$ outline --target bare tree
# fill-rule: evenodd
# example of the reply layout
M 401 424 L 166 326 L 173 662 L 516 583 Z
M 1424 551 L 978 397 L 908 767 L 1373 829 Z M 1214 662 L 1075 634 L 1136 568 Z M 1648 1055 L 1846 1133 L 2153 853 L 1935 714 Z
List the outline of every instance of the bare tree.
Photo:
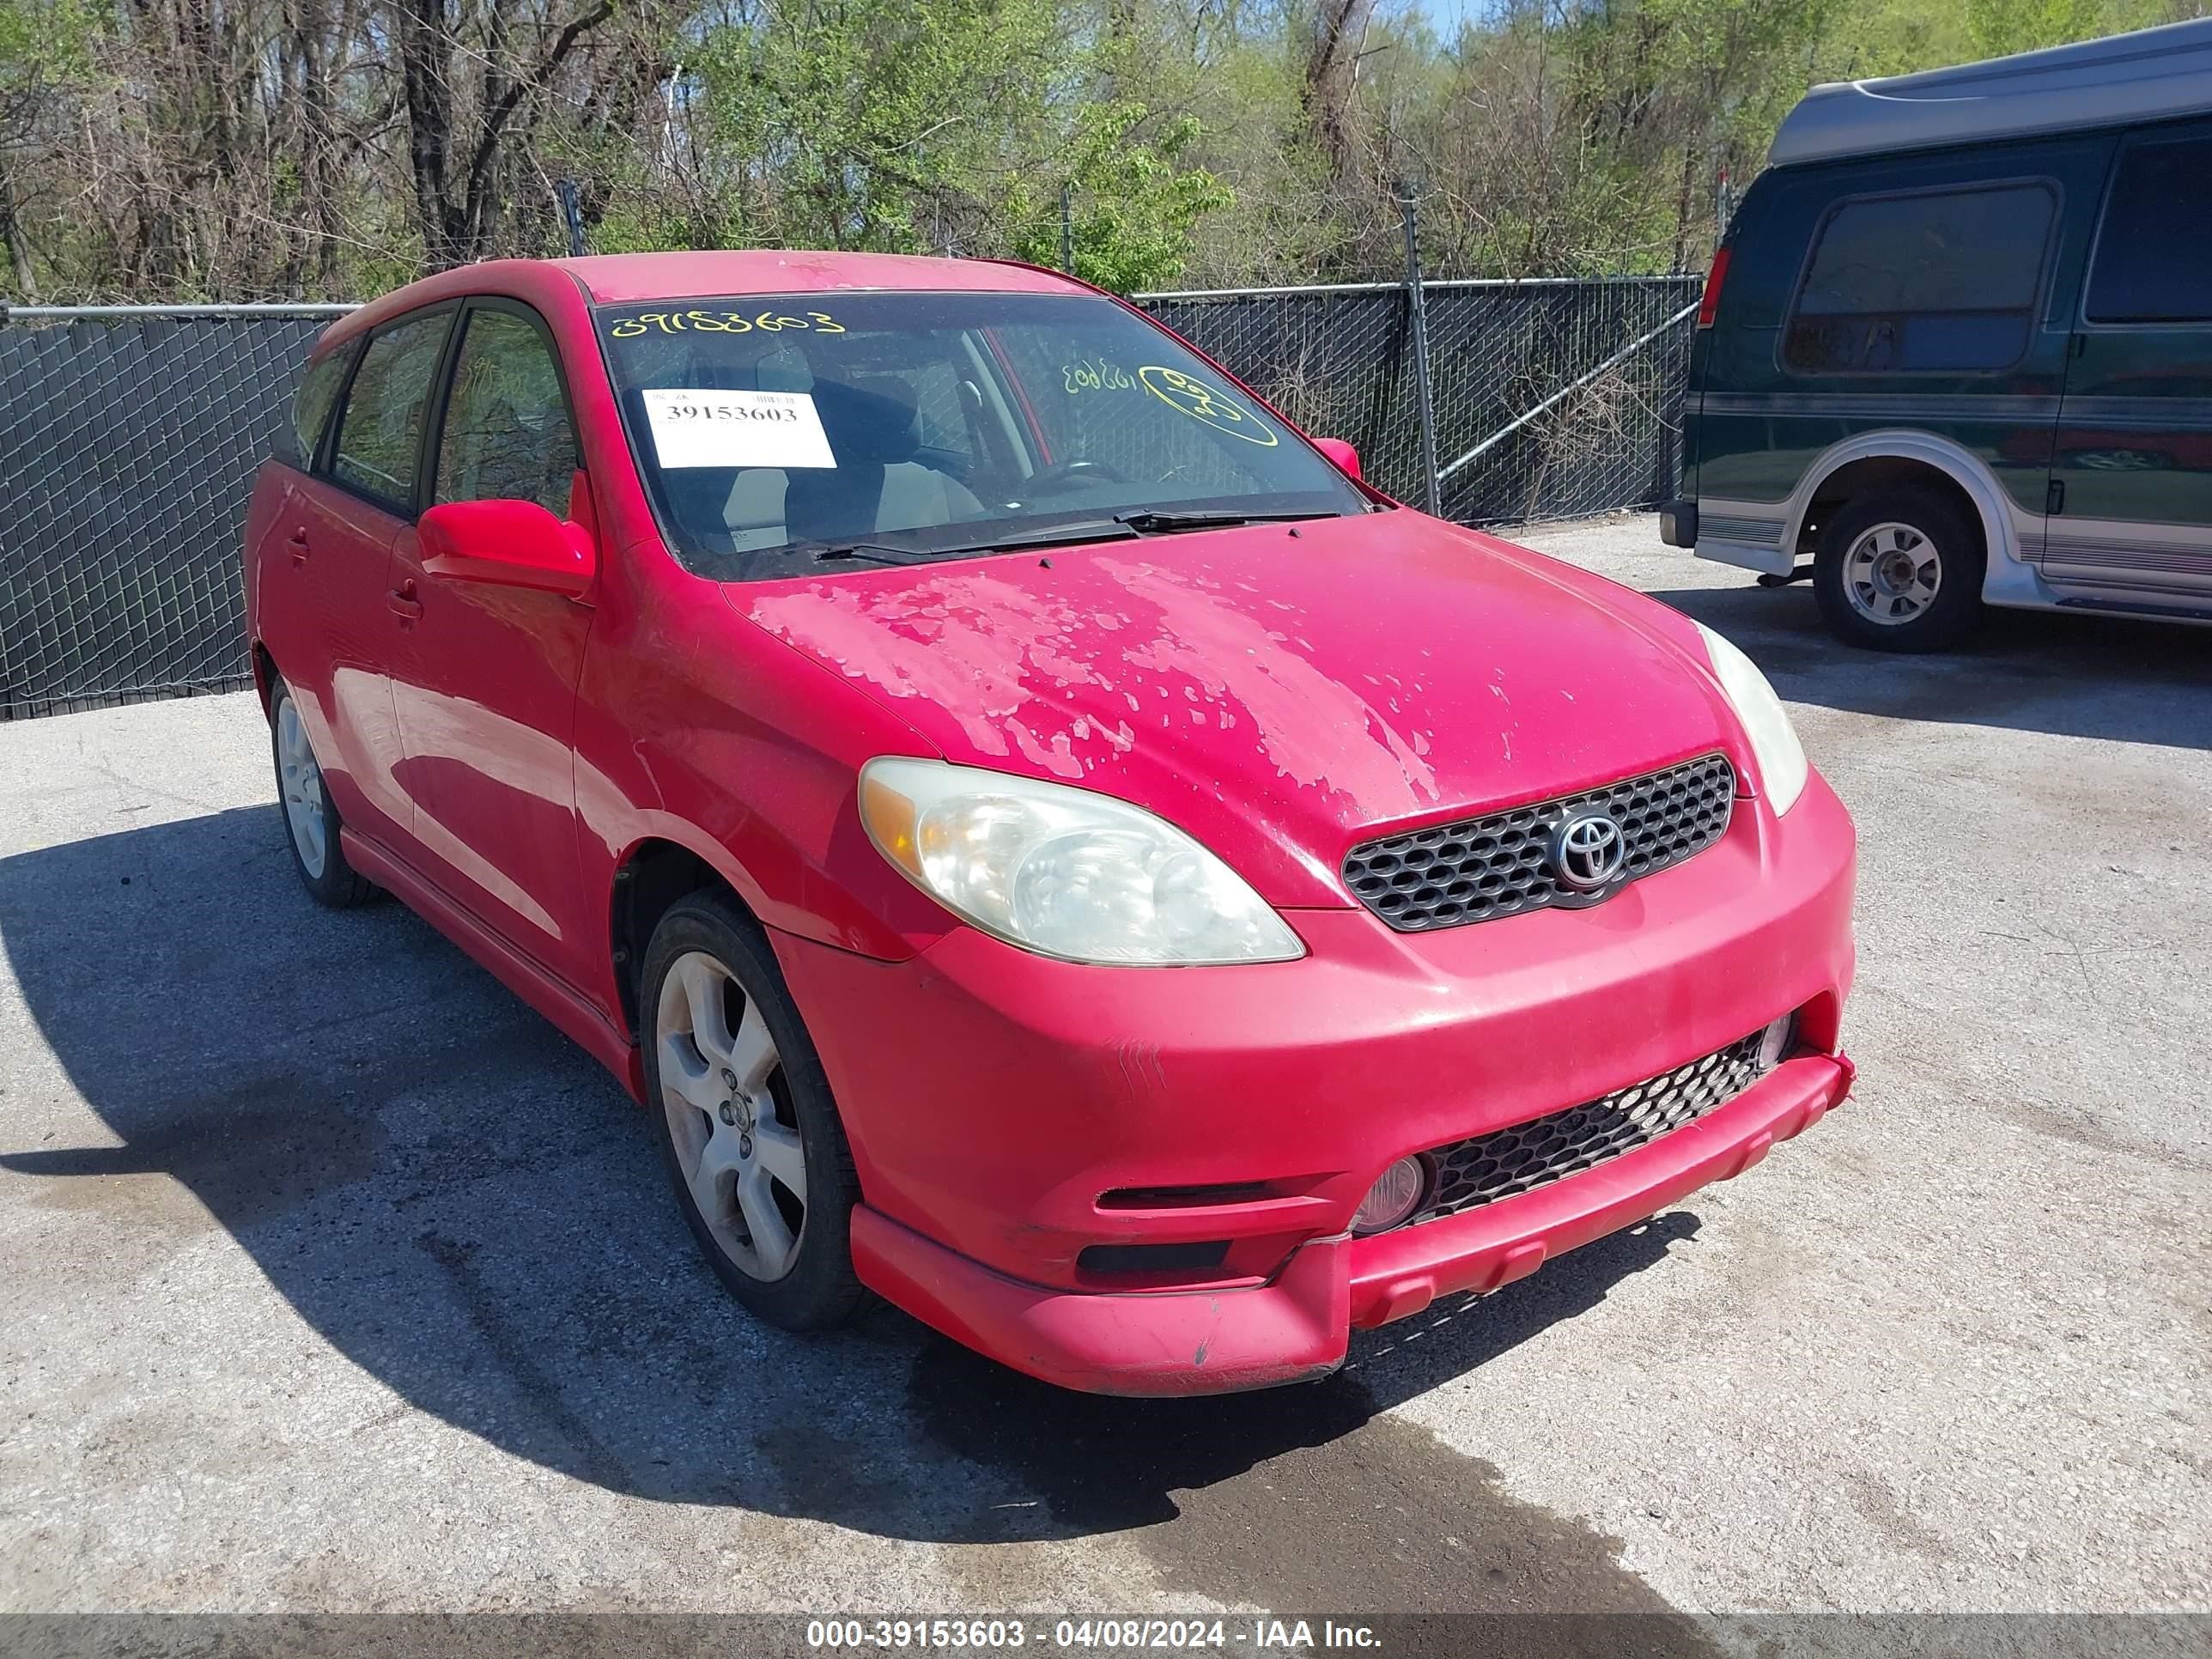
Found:
M 40 296 L 28 246 L 19 222 L 12 183 L 8 174 L 6 153 L 0 150 L 0 245 L 4 246 L 14 285 L 25 301 L 34 304 Z
M 1316 11 L 1314 40 L 1306 66 L 1305 82 L 1309 119 L 1334 178 L 1342 179 L 1352 170 L 1354 150 L 1352 111 L 1358 82 L 1358 64 L 1377 0 L 1319 0 Z
M 400 60 L 409 130 L 410 168 L 428 270 L 441 270 L 485 257 L 494 246 L 510 143 L 535 124 L 546 91 L 582 41 L 614 14 L 611 0 L 597 0 L 555 28 L 549 18 L 526 15 L 522 0 L 397 0 L 392 30 Z

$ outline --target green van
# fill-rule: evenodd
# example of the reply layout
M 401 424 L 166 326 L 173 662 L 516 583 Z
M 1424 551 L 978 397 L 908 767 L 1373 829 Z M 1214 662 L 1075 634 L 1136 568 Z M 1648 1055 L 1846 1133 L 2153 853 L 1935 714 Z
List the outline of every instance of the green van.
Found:
M 1850 643 L 1911 652 L 1961 642 L 1987 605 L 2212 623 L 2212 19 L 1924 74 L 1814 88 L 1784 122 L 1715 258 L 1700 307 L 1686 410 L 1682 497 L 1662 509 L 1667 543 L 1759 572 L 1772 586 L 1810 572 L 1825 619 Z

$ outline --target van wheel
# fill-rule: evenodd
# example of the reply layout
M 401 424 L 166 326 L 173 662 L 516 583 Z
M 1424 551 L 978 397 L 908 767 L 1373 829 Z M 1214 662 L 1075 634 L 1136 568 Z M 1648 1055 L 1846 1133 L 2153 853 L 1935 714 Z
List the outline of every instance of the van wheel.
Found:
M 1932 652 L 1960 644 L 1978 624 L 1982 612 L 1981 591 L 1986 560 L 1982 529 L 1953 499 L 1932 489 L 1905 486 L 1855 499 L 1835 514 L 1819 535 L 1814 583 L 1817 601 L 1831 630 L 1850 643 L 1866 648 L 1901 652 Z
M 270 704 L 272 750 L 280 807 L 283 812 L 295 869 L 308 894 L 319 903 L 333 909 L 352 908 L 374 896 L 378 890 L 348 863 L 340 840 L 341 818 L 325 787 L 321 770 L 300 716 L 297 702 L 282 678 L 272 677 Z
M 658 924 L 647 954 L 641 988 L 647 1099 L 680 1208 L 701 1250 L 726 1289 L 756 1316 L 790 1331 L 822 1330 L 844 1322 L 864 1298 L 849 1252 L 849 1217 L 860 1196 L 857 1176 L 826 1078 L 767 942 L 757 928 L 711 891 L 678 901 Z

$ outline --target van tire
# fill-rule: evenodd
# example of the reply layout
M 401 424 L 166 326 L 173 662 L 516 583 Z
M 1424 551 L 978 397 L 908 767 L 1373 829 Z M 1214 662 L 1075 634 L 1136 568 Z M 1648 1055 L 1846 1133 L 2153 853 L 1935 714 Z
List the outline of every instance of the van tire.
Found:
M 1905 484 L 1855 497 L 1830 516 L 1819 534 L 1814 574 L 1814 593 L 1826 623 L 1840 639 L 1863 648 L 1905 653 L 1937 652 L 1963 645 L 1980 623 L 1986 550 L 1982 527 L 1972 514 L 1945 492 L 1928 486 Z M 1897 621 L 1880 620 L 1882 612 L 1903 613 Z

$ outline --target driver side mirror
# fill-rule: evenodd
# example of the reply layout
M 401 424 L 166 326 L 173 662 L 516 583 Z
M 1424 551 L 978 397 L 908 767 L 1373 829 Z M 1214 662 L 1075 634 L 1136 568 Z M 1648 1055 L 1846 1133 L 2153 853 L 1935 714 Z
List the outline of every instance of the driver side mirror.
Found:
M 1315 447 L 1351 478 L 1356 481 L 1362 480 L 1361 463 L 1356 448 L 1349 441 L 1334 438 L 1316 438 L 1312 441 Z
M 586 592 L 596 572 L 596 555 L 590 534 L 579 524 L 562 520 L 537 502 L 517 499 L 494 499 L 444 503 L 430 507 L 419 520 L 417 528 L 424 573 L 448 580 L 490 583 L 546 592 L 573 599 Z

